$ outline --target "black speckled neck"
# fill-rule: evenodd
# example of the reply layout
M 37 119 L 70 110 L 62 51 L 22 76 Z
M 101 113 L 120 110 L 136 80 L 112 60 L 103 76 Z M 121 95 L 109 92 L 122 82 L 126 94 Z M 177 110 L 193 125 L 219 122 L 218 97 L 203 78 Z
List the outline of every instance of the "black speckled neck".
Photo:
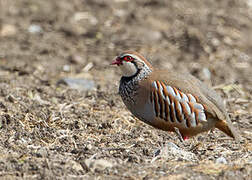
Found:
M 144 66 L 144 68 L 140 69 L 136 74 L 130 77 L 127 77 L 123 76 L 120 81 L 119 92 L 119 93 L 121 96 L 123 101 L 128 104 L 131 103 L 135 103 L 135 98 L 133 97 L 137 95 L 137 93 L 138 85 L 140 81 L 147 78 L 148 76 L 152 71 L 148 66 Z

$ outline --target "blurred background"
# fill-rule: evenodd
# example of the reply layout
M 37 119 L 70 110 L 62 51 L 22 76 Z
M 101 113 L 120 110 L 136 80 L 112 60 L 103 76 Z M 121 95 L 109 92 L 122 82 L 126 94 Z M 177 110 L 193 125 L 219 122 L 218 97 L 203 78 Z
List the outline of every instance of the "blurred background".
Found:
M 93 178 L 98 176 L 102 178 L 159 178 L 165 176 L 176 179 L 176 175 L 167 176 L 167 172 L 182 173 L 181 178 L 196 177 L 229 177 L 251 178 L 252 122 L 252 5 L 251 0 L 228 0 L 224 1 L 214 0 L 203 1 L 199 0 L 135 0 L 71 0 L 0 0 L 0 131 L 1 137 L 0 176 L 9 178 L 18 177 L 28 177 L 35 178 L 59 176 L 69 178 L 74 177 Z M 188 145 L 180 145 L 181 148 L 193 153 L 194 159 L 181 159 L 185 164 L 180 164 L 180 160 L 169 154 L 149 165 L 157 149 L 167 142 L 179 143 L 174 134 L 158 131 L 136 120 L 125 108 L 117 92 L 121 74 L 117 68 L 108 66 L 114 57 L 124 50 L 135 50 L 144 55 L 155 67 L 191 73 L 198 78 L 214 87 L 223 97 L 232 120 L 245 138 L 245 143 L 241 146 L 231 141 L 218 131 L 214 131 L 211 135 L 199 135 L 196 142 L 206 138 L 205 147 L 198 146 L 193 149 Z M 224 155 L 225 162 L 218 167 L 215 160 Z M 214 168 L 209 173 L 204 167 L 210 167 Z M 169 161 L 174 160 L 179 169 Z M 191 162 L 197 163 L 193 169 Z

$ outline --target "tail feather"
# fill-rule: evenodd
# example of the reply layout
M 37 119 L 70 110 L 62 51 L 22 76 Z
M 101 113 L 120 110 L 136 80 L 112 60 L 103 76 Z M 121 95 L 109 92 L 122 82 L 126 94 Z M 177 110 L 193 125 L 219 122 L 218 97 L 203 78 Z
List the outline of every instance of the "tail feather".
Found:
M 237 141 L 240 141 L 241 140 L 239 135 L 238 133 L 235 129 L 231 123 L 231 122 L 229 119 L 227 122 L 222 120 L 218 120 L 215 126 L 217 128 L 229 136 L 233 138 Z

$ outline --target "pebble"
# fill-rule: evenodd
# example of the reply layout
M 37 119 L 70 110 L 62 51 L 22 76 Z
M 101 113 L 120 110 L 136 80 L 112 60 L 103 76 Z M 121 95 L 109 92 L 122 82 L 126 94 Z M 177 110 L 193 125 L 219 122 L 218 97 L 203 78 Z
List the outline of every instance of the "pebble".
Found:
M 37 154 L 42 157 L 47 157 L 48 155 L 47 149 L 44 147 L 42 147 L 37 150 Z
M 220 41 L 216 38 L 213 38 L 211 41 L 213 45 L 217 47 L 218 46 L 220 45 Z
M 77 89 L 83 91 L 91 90 L 95 88 L 95 84 L 93 80 L 82 79 L 74 78 L 62 78 L 64 79 L 60 79 L 57 83 L 58 84 L 64 84 L 68 86 L 73 89 Z
M 78 172 L 84 171 L 83 170 L 83 168 L 80 163 L 79 163 L 75 161 L 71 160 L 67 163 L 69 167 Z
M 88 12 L 77 12 L 73 15 L 73 19 L 74 21 L 87 20 L 89 21 L 91 25 L 96 25 L 98 22 L 97 18 Z
M 37 101 L 39 104 L 44 105 L 50 105 L 50 102 L 42 99 L 39 94 L 35 94 L 33 98 L 33 100 Z
M 28 27 L 28 32 L 33 33 L 31 34 L 36 34 L 44 32 L 43 31 L 43 29 L 38 25 L 33 24 Z
M 68 72 L 70 72 L 71 68 L 69 65 L 64 65 L 63 67 L 63 71 Z
M 100 171 L 105 170 L 107 168 L 112 168 L 113 166 L 114 165 L 110 162 L 106 160 L 102 159 L 86 159 L 84 162 L 87 168 L 88 167 L 92 172 L 93 170 L 93 172 L 97 170 Z
M 14 25 L 8 24 L 4 24 L 0 30 L 0 36 L 4 37 L 8 37 L 13 36 L 17 33 L 16 27 Z
M 125 10 L 121 9 L 116 10 L 114 11 L 114 15 L 118 17 L 122 17 L 126 15 L 126 14 Z
M 156 157 L 159 157 L 166 160 L 179 160 L 192 161 L 196 161 L 197 159 L 196 155 L 195 154 L 184 150 L 178 147 L 178 146 L 171 142 L 168 142 L 165 146 L 160 149 L 160 153 L 158 150 L 156 151 L 155 152 L 154 160 L 158 158 Z M 153 160 L 152 161 L 153 163 Z
M 223 164 L 227 164 L 227 160 L 222 156 L 218 158 L 217 158 L 215 162 L 216 163 Z
M 211 73 L 208 68 L 203 68 L 202 70 L 203 76 L 206 78 L 204 79 L 210 80 L 211 78 Z

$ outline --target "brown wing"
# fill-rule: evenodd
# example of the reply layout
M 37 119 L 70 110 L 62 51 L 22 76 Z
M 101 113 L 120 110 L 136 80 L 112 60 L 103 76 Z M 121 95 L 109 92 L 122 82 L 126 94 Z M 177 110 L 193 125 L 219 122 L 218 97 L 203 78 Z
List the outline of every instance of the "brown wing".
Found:
M 166 84 L 161 81 L 152 81 L 152 90 L 150 98 L 153 105 L 154 112 L 156 117 L 160 118 L 167 122 L 169 122 L 175 126 L 181 129 L 196 127 L 200 124 L 207 122 L 205 111 L 205 109 L 203 105 L 197 102 L 196 98 L 190 94 L 186 94 L 180 91 L 176 88 Z M 213 126 L 209 126 L 210 123 L 207 123 L 207 128 L 211 129 Z
M 158 71 L 154 74 L 152 74 L 150 79 L 153 81 L 157 80 L 176 88 L 182 92 L 187 93 L 189 93 L 196 97 L 197 97 L 197 101 L 201 104 L 205 106 L 205 110 L 207 117 L 213 117 L 211 118 L 216 120 L 216 127 L 235 139 L 239 141 L 240 140 L 240 136 L 235 129 L 232 124 L 228 116 L 224 106 L 223 101 L 219 95 L 211 88 L 204 84 L 199 80 L 193 76 L 189 74 L 185 74 L 166 71 Z
M 197 98 L 199 102 L 200 103 L 205 105 L 208 113 L 210 114 L 217 119 L 223 120 L 227 119 L 226 115 L 226 111 L 223 103 L 221 98 L 220 97 L 216 92 L 206 85 L 204 84 L 193 76 L 189 74 L 180 74 L 172 72 L 164 71 L 160 71 L 151 76 L 151 80 L 156 80 L 164 82 L 166 84 L 176 88 L 182 92 L 186 93 L 191 94 Z

